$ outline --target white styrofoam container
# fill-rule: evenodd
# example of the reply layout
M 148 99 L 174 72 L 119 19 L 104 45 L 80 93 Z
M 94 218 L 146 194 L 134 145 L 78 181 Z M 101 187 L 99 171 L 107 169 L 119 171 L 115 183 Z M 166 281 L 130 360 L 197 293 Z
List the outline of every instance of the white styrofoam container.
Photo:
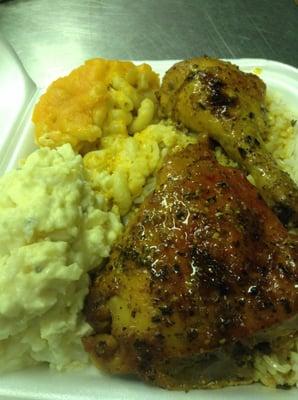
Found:
M 260 385 L 241 386 L 215 390 L 196 390 L 188 393 L 180 392 L 172 392 L 147 385 L 140 381 L 128 378 L 105 375 L 91 366 L 84 370 L 74 372 L 60 373 L 50 370 L 44 366 L 0 376 L 0 399 L 15 400 L 23 399 L 54 400 L 102 399 L 107 400 L 122 399 L 128 400 L 149 399 L 168 400 L 172 399 L 199 400 L 215 399 L 232 400 L 236 399 L 247 400 L 254 398 L 261 400 L 293 400 L 298 398 L 298 388 L 287 391 L 266 388 Z M 11 47 L 5 41 L 0 39 L 0 175 L 17 166 L 19 161 L 35 149 L 31 119 L 32 110 L 43 89 L 35 85 L 26 73 Z M 293 118 L 298 118 L 298 69 L 273 61 L 258 59 L 240 59 L 232 61 L 246 71 L 254 71 L 257 67 L 261 77 L 267 84 L 269 91 L 274 91 L 291 111 Z M 161 75 L 176 61 L 168 60 L 166 61 L 149 61 L 155 71 Z

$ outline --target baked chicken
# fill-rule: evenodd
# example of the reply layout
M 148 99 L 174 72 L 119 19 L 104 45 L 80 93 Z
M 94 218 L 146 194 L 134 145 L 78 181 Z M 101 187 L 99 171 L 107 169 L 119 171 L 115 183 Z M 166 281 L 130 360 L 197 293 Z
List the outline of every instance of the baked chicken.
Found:
M 166 72 L 160 91 L 161 113 L 163 117 L 169 117 L 196 132 L 206 132 L 221 145 L 225 152 L 253 177 L 259 192 L 267 203 L 285 224 L 294 228 L 298 228 L 298 189 L 287 173 L 281 171 L 265 148 L 263 141 L 263 137 L 266 131 L 265 94 L 266 90 L 265 83 L 255 75 L 241 72 L 238 67 L 228 62 L 206 57 L 201 57 L 177 63 Z
M 219 165 L 210 149 L 208 140 L 194 145 L 190 145 L 184 150 L 169 157 L 159 174 L 156 191 L 147 198 L 127 227 L 122 239 L 114 249 L 107 264 L 94 276 L 85 305 L 85 315 L 95 332 L 84 340 L 84 346 L 98 366 L 111 373 L 134 374 L 161 387 L 186 390 L 199 387 L 214 387 L 238 383 L 249 382 L 253 379 L 251 354 L 257 348 L 266 347 L 275 337 L 285 335 L 297 328 L 295 318 L 298 311 L 298 295 L 297 244 L 240 170 Z

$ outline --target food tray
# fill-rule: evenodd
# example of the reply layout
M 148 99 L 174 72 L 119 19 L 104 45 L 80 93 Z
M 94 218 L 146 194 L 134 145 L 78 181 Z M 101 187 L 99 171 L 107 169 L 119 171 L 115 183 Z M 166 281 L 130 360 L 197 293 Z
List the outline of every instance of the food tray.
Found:
M 298 388 L 287 391 L 267 388 L 260 385 L 241 386 L 214 390 L 195 390 L 187 393 L 181 392 L 173 392 L 150 386 L 129 377 L 123 378 L 106 375 L 98 371 L 91 366 L 84 370 L 62 373 L 50 371 L 47 367 L 43 366 L 0 376 L 0 400 L 21 399 L 56 400 L 101 399 L 108 400 L 117 399 L 136 400 L 141 398 L 142 400 L 153 399 L 159 400 L 182 399 L 190 400 L 223 399 L 232 400 L 236 399 L 281 400 L 293 400 L 298 398 Z M 0 38 L 0 52 L 1 56 L 0 75 L 0 175 L 18 165 L 18 161 L 34 150 L 33 129 L 31 121 L 32 110 L 43 89 L 36 86 L 26 73 L 22 65 L 9 45 Z M 259 74 L 266 83 L 269 91 L 276 93 L 281 100 L 291 111 L 294 118 L 298 118 L 298 70 L 287 65 L 272 61 L 260 59 L 239 59 L 232 61 L 246 71 L 253 71 Z M 160 76 L 173 64 L 175 60 L 147 61 Z

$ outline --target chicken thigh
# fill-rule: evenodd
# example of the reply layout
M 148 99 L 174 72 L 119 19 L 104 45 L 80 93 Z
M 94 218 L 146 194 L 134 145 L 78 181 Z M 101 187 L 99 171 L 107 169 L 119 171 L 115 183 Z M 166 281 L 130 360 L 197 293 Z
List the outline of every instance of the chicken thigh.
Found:
M 84 340 L 85 348 L 91 355 L 97 365 L 111 373 L 134 374 L 145 380 L 166 388 L 186 390 L 197 387 L 213 387 L 252 381 L 251 353 L 256 346 L 297 329 L 295 317 L 298 311 L 298 297 L 297 244 L 245 177 L 241 170 L 219 166 L 207 141 L 189 146 L 184 150 L 169 157 L 159 174 L 157 187 L 154 193 L 147 198 L 129 224 L 123 237 L 113 250 L 109 261 L 99 273 L 94 275 L 85 305 L 85 315 L 95 332 Z
M 287 173 L 281 171 L 265 148 L 262 137 L 266 131 L 265 95 L 266 87 L 262 80 L 255 75 L 242 72 L 238 67 L 230 63 L 205 57 L 180 62 L 171 67 L 165 75 L 160 91 L 160 97 L 161 113 L 163 117 L 171 118 L 196 132 L 207 132 L 214 139 L 218 141 L 227 154 L 252 176 L 259 191 L 263 198 L 285 224 L 295 228 L 298 228 L 298 189 Z

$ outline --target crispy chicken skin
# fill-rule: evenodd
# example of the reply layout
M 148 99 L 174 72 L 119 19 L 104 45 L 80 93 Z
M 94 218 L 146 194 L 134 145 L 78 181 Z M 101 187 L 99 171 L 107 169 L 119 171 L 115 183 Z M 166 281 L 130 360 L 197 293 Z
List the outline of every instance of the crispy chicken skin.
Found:
M 161 113 L 163 117 L 169 117 L 181 123 L 188 128 L 196 132 L 206 132 L 217 141 L 231 158 L 239 163 L 242 168 L 252 175 L 259 192 L 267 203 L 285 224 L 294 227 L 298 227 L 298 189 L 287 174 L 279 169 L 270 154 L 266 151 L 262 137 L 266 131 L 265 94 L 266 90 L 265 83 L 255 75 L 241 72 L 238 67 L 228 62 L 206 57 L 201 57 L 177 63 L 166 72 L 160 91 Z
M 246 347 L 249 341 L 256 343 L 270 331 L 273 338 L 275 329 L 280 333 L 284 325 L 292 321 L 298 310 L 298 298 L 297 243 L 291 239 L 285 229 L 241 171 L 219 165 L 206 142 L 192 145 L 170 157 L 158 174 L 158 184 L 154 193 L 146 199 L 127 228 L 122 239 L 114 249 L 108 263 L 93 279 L 85 305 L 85 316 L 94 329 L 94 334 L 84 339 L 84 345 L 98 366 L 112 373 L 135 374 L 145 380 L 166 388 L 186 390 L 197 387 L 217 386 L 252 381 L 251 368 Z

